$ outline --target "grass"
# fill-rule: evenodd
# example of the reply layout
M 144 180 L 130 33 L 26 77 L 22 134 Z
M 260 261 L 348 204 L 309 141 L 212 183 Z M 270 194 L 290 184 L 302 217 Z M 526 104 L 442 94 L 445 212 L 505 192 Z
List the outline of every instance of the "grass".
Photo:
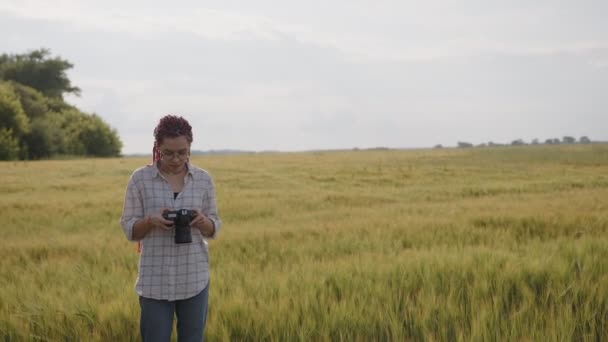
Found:
M 608 341 L 608 145 L 564 145 L 492 148 L 397 151 L 357 151 L 263 154 L 195 157 L 193 162 L 213 173 L 218 195 L 218 205 L 224 224 L 218 240 L 210 242 L 211 264 L 210 310 L 206 334 L 208 340 L 321 340 L 367 341 L 372 340 L 535 340 Z M 137 340 L 139 308 L 133 286 L 137 270 L 137 255 L 134 245 L 126 241 L 118 223 L 126 184 L 132 169 L 149 162 L 144 158 L 0 163 L 0 214 L 3 222 L 0 255 L 0 335 L 3 340 Z

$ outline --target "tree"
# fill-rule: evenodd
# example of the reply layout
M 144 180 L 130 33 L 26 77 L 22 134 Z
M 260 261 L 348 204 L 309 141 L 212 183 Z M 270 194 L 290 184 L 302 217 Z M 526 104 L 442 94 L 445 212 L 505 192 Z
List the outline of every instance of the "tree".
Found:
M 580 136 L 579 142 L 583 144 L 587 144 L 592 142 L 591 141 L 587 136 L 582 136 L 581 138 Z
M 472 143 L 464 142 L 458 142 L 458 147 L 463 148 L 469 148 L 473 147 L 473 144 Z
M 22 138 L 30 132 L 30 122 L 11 84 L 7 82 L 0 82 L 0 156 L 0 160 L 10 160 L 19 158 L 26 158 L 28 149 Z
M 568 136 L 564 136 L 562 140 L 563 143 L 566 144 L 572 144 L 576 143 L 576 139 L 574 137 Z
M 103 157 L 120 155 L 122 144 L 118 138 L 116 131 L 112 129 L 104 123 L 100 117 L 95 114 L 86 117 L 81 128 L 79 135 L 79 139 L 82 143 L 85 149 L 87 155 Z
M 80 95 L 80 88 L 72 86 L 71 82 L 67 76 L 66 71 L 74 66 L 67 61 L 57 57 L 50 57 L 50 50 L 46 49 L 38 49 L 25 54 L 10 55 L 4 54 L 0 56 L 0 80 L 11 80 L 33 88 L 39 91 L 46 96 L 53 98 L 63 99 L 64 93 L 72 93 L 76 95 Z
M 515 139 L 517 140 L 513 140 L 511 144 L 513 146 L 518 146 L 525 145 L 525 142 L 521 139 Z
M 29 134 L 24 137 L 24 141 L 28 148 L 28 158 L 35 159 L 48 158 L 65 152 L 65 141 L 59 118 L 60 117 L 60 113 L 48 113 L 45 117 L 37 118 L 32 121 L 30 134 Z
M 24 111 L 28 118 L 31 120 L 42 117 L 49 111 L 48 101 L 45 96 L 35 89 L 10 80 L 9 84 L 12 88 L 13 91 L 19 100 Z
M 13 160 L 18 158 L 19 154 L 19 141 L 15 138 L 13 134 L 12 129 L 8 128 L 0 128 L 0 160 Z
M 66 70 L 72 68 L 72 64 L 58 57 L 51 57 L 48 49 L 40 49 L 24 54 L 10 55 L 4 54 L 0 55 L 0 146 L 0 159 L 36 159 L 52 157 L 58 155 L 91 156 L 119 156 L 122 144 L 115 129 L 111 129 L 98 115 L 84 113 L 74 106 L 63 101 L 63 95 L 67 93 L 79 94 L 80 90 L 72 85 L 66 74 Z
M 19 100 L 10 84 L 4 82 L 0 82 L 0 128 L 10 130 L 12 135 L 17 139 L 29 132 L 30 128 L 29 124 L 29 120 L 24 111 Z
M 32 131 L 23 139 L 28 147 L 28 155 L 29 159 L 38 159 L 51 157 L 54 153 L 51 151 L 53 146 L 51 142 L 53 134 L 52 130 L 48 128 L 48 124 L 47 120 L 41 119 L 37 119 L 32 122 Z
M 119 156 L 122 145 L 116 131 L 112 129 L 98 116 L 94 114 L 91 115 L 83 113 L 76 109 L 70 109 L 65 111 L 51 115 L 52 121 L 45 123 L 49 126 L 60 131 L 60 139 L 54 140 L 54 145 L 57 146 L 57 153 L 71 155 L 81 155 L 101 157 Z

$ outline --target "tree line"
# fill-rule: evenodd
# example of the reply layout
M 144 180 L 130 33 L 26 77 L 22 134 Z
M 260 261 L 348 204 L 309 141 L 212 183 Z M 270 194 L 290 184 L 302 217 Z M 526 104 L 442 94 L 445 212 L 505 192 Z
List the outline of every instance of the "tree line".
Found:
M 536 145 L 545 144 L 549 145 L 556 144 L 574 144 L 578 143 L 582 144 L 586 144 L 593 143 L 589 137 L 585 136 L 580 137 L 578 140 L 571 136 L 564 136 L 561 140 L 558 138 L 552 138 L 546 139 L 543 143 L 538 139 L 534 139 L 529 143 L 522 139 L 518 139 L 514 140 L 509 144 L 495 143 L 491 141 L 487 143 L 483 143 L 476 145 L 468 142 L 460 141 L 456 145 L 461 148 L 482 147 L 514 146 L 531 145 Z M 441 145 L 437 145 L 434 147 L 438 148 L 442 147 Z
M 0 54 L 0 160 L 24 160 L 72 156 L 110 157 L 120 155 L 122 143 L 116 131 L 106 123 L 96 113 L 86 113 L 64 101 L 64 94 L 80 95 L 80 89 L 72 85 L 65 72 L 74 66 L 60 57 L 52 57 L 49 49 L 39 49 L 23 54 Z

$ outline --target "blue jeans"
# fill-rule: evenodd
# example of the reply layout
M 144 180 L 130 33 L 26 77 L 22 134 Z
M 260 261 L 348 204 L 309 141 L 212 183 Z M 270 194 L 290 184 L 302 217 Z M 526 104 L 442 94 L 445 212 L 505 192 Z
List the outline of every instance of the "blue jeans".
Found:
M 204 340 L 204 331 L 207 313 L 209 284 L 205 289 L 195 296 L 187 299 L 172 301 L 151 299 L 139 296 L 141 312 L 140 323 L 140 331 L 143 342 L 161 341 L 165 342 L 170 340 L 172 332 L 174 314 L 177 318 L 177 334 L 179 342 L 199 342 Z

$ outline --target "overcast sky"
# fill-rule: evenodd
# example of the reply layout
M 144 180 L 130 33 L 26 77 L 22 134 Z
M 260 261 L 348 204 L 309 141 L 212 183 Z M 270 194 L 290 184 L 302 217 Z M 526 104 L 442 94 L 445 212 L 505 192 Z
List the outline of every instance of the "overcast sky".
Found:
M 513 0 L 509 1 L 466 0 L 394 1 L 377 0 L 301 1 L 107 1 L 57 0 L 52 1 L 0 0 L 0 53 L 23 53 L 43 46 L 75 65 L 68 76 L 82 91 L 81 98 L 69 97 L 68 101 L 85 111 L 96 113 L 117 130 L 124 144 L 123 154 L 151 152 L 153 129 L 161 115 L 171 113 L 185 116 L 194 128 L 193 149 L 298 150 L 343 148 L 455 146 L 459 140 L 477 144 L 490 141 L 508 143 L 516 139 L 524 140 L 587 136 L 595 140 L 608 140 L 608 1 Z

